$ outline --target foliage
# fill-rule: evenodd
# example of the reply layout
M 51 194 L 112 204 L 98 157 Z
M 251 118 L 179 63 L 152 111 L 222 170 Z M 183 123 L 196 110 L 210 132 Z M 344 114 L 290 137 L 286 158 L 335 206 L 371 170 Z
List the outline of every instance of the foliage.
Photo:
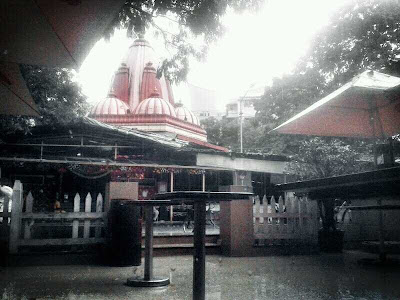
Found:
M 234 151 L 238 151 L 240 149 L 239 132 L 239 124 L 237 119 L 232 119 L 224 118 L 220 120 L 213 117 L 209 117 L 209 118 L 202 120 L 201 124 L 207 132 L 207 138 L 209 142 L 218 145 L 229 148 Z
M 297 151 L 292 155 L 291 160 L 288 166 L 288 171 L 298 176 L 296 177 L 301 180 L 304 179 L 329 177 L 342 174 L 358 172 L 369 168 L 370 162 L 362 161 L 361 150 L 351 141 L 345 141 L 335 138 L 330 138 L 315 137 L 311 138 L 307 138 L 299 142 Z
M 324 80 L 317 70 L 311 69 L 304 72 L 298 72 L 289 75 L 285 75 L 281 78 L 274 78 L 271 86 L 266 88 L 264 95 L 259 101 L 255 101 L 254 106 L 257 112 L 257 119 L 271 130 L 285 121 L 290 117 L 317 101 L 323 96 L 325 85 Z
M 18 116 L 0 115 L 0 128 L 1 136 L 8 136 L 6 135 L 12 134 L 18 131 L 24 132 L 28 132 L 30 127 L 32 127 L 35 123 L 33 118 L 25 116 Z
M 315 38 L 308 55 L 300 68 L 316 68 L 329 82 L 331 88 L 335 88 L 366 69 L 371 69 L 385 71 L 394 75 L 400 74 L 399 64 L 400 44 L 400 21 L 399 23 L 400 11 L 398 1 L 391 0 L 385 1 L 359 0 L 350 3 L 338 10 L 325 30 L 321 31 Z
M 84 96 L 78 83 L 73 80 L 73 72 L 67 69 L 57 68 L 49 68 L 27 65 L 22 65 L 20 69 L 40 113 L 41 118 L 38 122 L 42 124 L 52 124 L 65 122 L 69 122 L 80 116 L 84 116 L 88 109 L 88 105 L 86 102 L 86 96 Z
M 240 126 L 238 118 L 226 118 L 218 119 L 214 117 L 210 117 L 201 121 L 201 125 L 207 132 L 207 136 L 208 142 L 229 148 L 231 151 L 240 152 Z M 272 149 L 277 149 L 281 140 L 279 136 L 266 134 L 268 133 L 268 127 L 257 119 L 251 119 L 243 119 L 243 151 L 249 153 L 270 153 Z
M 28 88 L 41 116 L 37 118 L 22 116 L 2 116 L 0 119 L 0 126 L 2 134 L 6 134 L 18 131 L 28 131 L 31 126 L 38 125 L 43 125 L 48 124 L 52 125 L 69 122 L 81 116 L 85 115 L 89 108 L 86 101 L 86 97 L 82 94 L 80 86 L 73 80 L 73 72 L 67 69 L 55 68 L 50 68 L 28 65 L 21 65 L 21 72 L 26 82 Z
M 189 66 L 189 62 L 188 57 L 191 55 L 199 59 L 205 56 L 209 44 L 217 40 L 224 33 L 225 29 L 222 23 L 222 17 L 229 10 L 237 11 L 252 10 L 256 11 L 260 6 L 263 1 L 259 0 L 184 0 L 178 1 L 174 0 L 127 0 L 122 9 L 106 31 L 106 37 L 110 36 L 116 28 L 127 28 L 129 34 L 141 36 L 151 28 L 158 35 L 162 36 L 167 47 L 174 50 L 172 56 L 164 61 L 158 73 L 164 72 L 167 77 L 173 81 L 179 81 L 186 78 Z
M 2 292 L 0 300 L 14 300 L 18 299 L 23 300 L 27 300 L 27 299 L 24 295 L 20 296 L 18 294 L 16 291 L 15 286 L 14 284 L 10 284 L 6 286 Z
M 400 8 L 397 1 L 384 1 L 358 0 L 347 4 L 335 13 L 327 26 L 316 35 L 311 44 L 308 51 L 296 66 L 291 74 L 287 74 L 279 78 L 274 78 L 272 84 L 266 88 L 265 93 L 261 99 L 256 101 L 254 105 L 257 112 L 255 120 L 246 120 L 244 124 L 244 149 L 248 152 L 261 152 L 271 154 L 282 154 L 291 157 L 292 161 L 289 165 L 289 170 L 298 175 L 300 179 L 307 179 L 353 173 L 371 167 L 371 163 L 364 160 L 371 160 L 373 141 L 360 139 L 298 136 L 281 135 L 270 131 L 288 119 L 349 81 L 355 76 L 369 68 L 394 75 L 400 75 L 400 38 Z M 223 129 L 222 125 L 214 124 L 215 128 L 219 126 Z M 224 143 L 230 140 L 225 138 Z
M 400 74 L 399 62 L 400 46 L 399 40 L 400 18 L 400 11 L 397 1 L 382 1 L 361 0 L 352 2 L 338 10 L 324 30 L 317 34 L 312 43 L 307 54 L 302 58 L 292 73 L 274 81 L 272 86 L 268 87 L 263 98 L 255 104 L 259 119 L 271 130 L 306 107 L 338 88 L 355 76 L 368 69 L 372 69 L 396 75 Z M 291 155 L 293 160 L 289 168 L 304 179 L 331 176 L 356 172 L 367 168 L 371 165 L 362 161 L 366 157 L 371 157 L 373 141 L 367 140 L 336 138 L 301 137 L 293 136 L 291 141 L 287 144 L 287 137 L 282 137 L 283 142 L 279 143 L 279 150 Z M 273 153 L 278 149 L 272 149 Z M 287 147 L 282 148 L 282 144 Z

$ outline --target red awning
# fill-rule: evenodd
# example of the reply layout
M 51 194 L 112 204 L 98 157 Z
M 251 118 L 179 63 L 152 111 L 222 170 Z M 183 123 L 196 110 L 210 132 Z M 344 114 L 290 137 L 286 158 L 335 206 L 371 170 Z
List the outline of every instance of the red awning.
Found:
M 0 5 L 0 17 L 1 21 L 0 32 L 0 114 L 8 114 L 37 115 L 37 109 L 27 91 L 26 86 L 21 77 L 16 71 L 19 63 L 55 67 L 78 68 L 84 60 L 94 45 L 102 36 L 105 29 L 115 17 L 123 4 L 124 0 L 7 0 L 3 0 Z
M 273 130 L 281 133 L 323 136 L 360 137 L 364 138 L 384 138 L 400 133 L 400 92 L 397 91 L 400 86 L 400 78 L 372 71 L 366 71 L 353 79 L 353 80 L 317 102 Z

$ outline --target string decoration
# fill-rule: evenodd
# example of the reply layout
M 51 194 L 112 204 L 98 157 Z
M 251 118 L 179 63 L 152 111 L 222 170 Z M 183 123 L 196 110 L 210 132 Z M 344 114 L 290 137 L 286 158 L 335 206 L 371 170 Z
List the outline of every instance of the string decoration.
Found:
M 113 169 L 111 173 L 111 180 L 114 181 L 121 181 L 128 180 L 126 181 L 134 180 L 138 180 L 145 179 L 146 168 L 144 167 L 137 167 L 123 166 L 121 167 L 113 167 Z
M 201 169 L 187 169 L 188 174 L 191 175 L 200 175 L 205 174 L 205 170 Z
M 107 170 L 106 168 L 102 166 L 98 166 L 84 165 L 73 164 L 68 166 L 67 169 L 74 174 L 79 177 L 85 178 L 88 179 L 96 179 L 104 177 L 111 173 L 111 170 Z

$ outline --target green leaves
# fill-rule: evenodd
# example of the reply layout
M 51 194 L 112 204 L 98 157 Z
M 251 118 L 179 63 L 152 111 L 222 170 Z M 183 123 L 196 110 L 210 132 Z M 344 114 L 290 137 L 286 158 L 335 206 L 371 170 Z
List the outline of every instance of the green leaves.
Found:
M 36 104 L 41 117 L 13 116 L 0 116 L 0 127 L 2 135 L 12 134 L 19 130 L 27 134 L 32 126 L 41 125 L 54 125 L 66 123 L 84 115 L 89 111 L 89 106 L 86 101 L 86 97 L 82 94 L 80 86 L 73 80 L 73 72 L 67 69 L 55 68 L 50 68 L 28 65 L 20 65 L 20 69 L 32 97 Z
M 239 124 L 237 119 L 232 119 L 224 118 L 220 120 L 213 117 L 210 117 L 201 121 L 201 124 L 207 132 L 207 137 L 209 142 L 211 143 L 229 148 L 232 150 L 239 151 L 240 147 L 239 132 Z
M 300 179 L 308 179 L 328 177 L 359 172 L 370 167 L 372 161 L 365 160 L 364 151 L 360 151 L 363 146 L 365 151 L 371 150 L 371 146 L 360 140 L 320 137 L 306 138 L 298 141 L 297 149 L 293 152 L 290 163 L 288 165 L 288 171 L 296 175 Z
M 400 24 L 399 20 L 400 12 L 399 6 L 397 1 L 382 1 L 358 0 L 350 3 L 337 12 L 333 17 L 329 25 L 317 35 L 310 49 L 308 62 L 318 66 L 321 72 L 326 76 L 331 77 L 335 83 L 342 82 L 341 75 L 347 74 L 348 79 L 368 68 L 379 70 L 386 70 L 399 59 L 395 58 L 399 53 L 400 49 L 399 36 Z
M 73 75 L 71 71 L 67 69 L 55 68 L 49 68 L 27 65 L 21 65 L 21 71 L 23 76 L 31 93 L 32 97 L 37 105 L 41 116 L 36 122 L 42 124 L 54 124 L 65 123 L 75 119 L 80 116 L 84 116 L 88 111 L 89 107 L 86 102 L 86 98 L 82 93 L 79 85 L 73 81 Z

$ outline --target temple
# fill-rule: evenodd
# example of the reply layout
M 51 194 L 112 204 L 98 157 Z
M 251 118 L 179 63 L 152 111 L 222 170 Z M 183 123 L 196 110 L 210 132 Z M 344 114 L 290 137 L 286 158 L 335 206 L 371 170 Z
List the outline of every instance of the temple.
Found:
M 198 118 L 187 108 L 180 103 L 176 104 L 174 98 L 172 89 L 169 81 L 163 76 L 157 79 L 157 69 L 159 62 L 154 50 L 146 40 L 137 38 L 129 48 L 118 69 L 114 74 L 110 88 L 107 97 L 96 104 L 91 111 L 89 116 L 99 121 L 113 125 L 123 126 L 129 128 L 137 129 L 142 131 L 159 133 L 195 143 L 201 143 L 213 148 L 214 145 L 206 144 L 207 140 L 207 133 L 200 125 Z M 218 146 L 218 150 L 226 151 L 226 149 Z

